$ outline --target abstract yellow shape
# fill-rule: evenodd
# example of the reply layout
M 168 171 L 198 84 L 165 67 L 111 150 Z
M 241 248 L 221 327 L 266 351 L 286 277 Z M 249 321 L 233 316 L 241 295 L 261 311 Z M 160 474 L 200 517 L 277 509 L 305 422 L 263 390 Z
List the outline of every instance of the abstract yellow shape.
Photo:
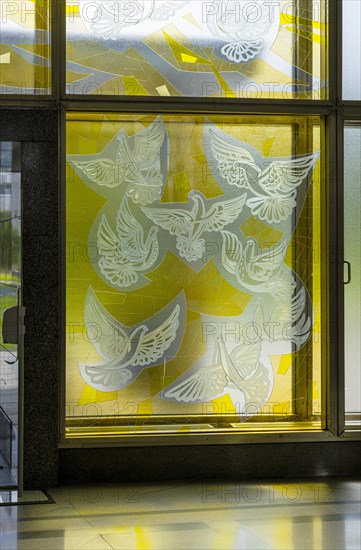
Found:
M 313 389 L 312 398 L 315 399 L 319 398 L 319 394 L 316 381 L 313 381 Z
M 71 4 L 66 4 L 65 10 L 67 18 L 69 16 L 75 16 L 75 15 L 79 16 L 80 14 L 80 8 L 78 4 L 73 3 Z
M 196 63 L 198 58 L 194 56 L 181 52 L 181 59 L 183 62 L 192 63 Z
M 164 31 L 162 31 L 170 47 L 175 58 L 179 62 L 187 62 L 210 65 L 211 63 L 210 61 L 202 57 L 197 55 L 196 53 L 191 50 L 180 44 Z
M 137 411 L 137 414 L 143 416 L 149 416 L 149 417 L 153 414 L 153 410 L 152 401 L 150 398 L 139 403 Z
M 269 355 L 269 358 L 271 362 L 272 366 L 274 370 L 278 370 L 282 356 L 283 355 Z
M 189 309 L 187 309 L 187 323 L 192 321 L 197 320 L 200 318 L 200 314 Z
M 174 200 L 177 202 L 186 202 L 190 191 L 191 191 L 191 187 L 188 176 L 187 171 L 182 172 L 177 174 L 174 174 L 173 178 L 174 184 Z
M 237 413 L 236 408 L 229 394 L 224 395 L 211 401 L 213 408 L 215 416 L 224 416 L 228 414 L 233 415 Z
M 0 56 L 0 64 L 10 64 L 11 62 L 11 52 L 8 52 L 1 55 Z
M 277 373 L 282 375 L 286 374 L 289 368 L 292 364 L 293 359 L 293 355 L 291 354 L 284 354 L 286 355 L 282 355 L 281 361 L 280 361 Z
M 202 165 L 206 163 L 207 163 L 207 158 L 205 154 L 200 154 L 198 155 L 194 155 L 193 157 L 196 162 Z
M 145 96 L 149 95 L 148 93 L 140 83 L 138 79 L 137 79 L 133 76 L 122 76 L 123 79 L 126 95 L 134 96 L 138 95 Z
M 231 89 L 225 80 L 212 63 L 212 68 L 215 75 L 221 86 L 222 94 L 222 96 L 229 98 L 236 98 L 237 94 Z
M 117 400 L 118 396 L 118 391 L 112 392 L 102 392 L 97 390 L 86 384 L 81 395 L 79 400 L 78 405 L 84 405 L 92 403 L 96 403 Z
M 277 403 L 273 405 L 273 414 L 278 415 L 284 416 L 288 416 L 290 411 L 290 401 L 288 400 L 289 401 L 285 401 Z
M 268 139 L 263 142 L 262 147 L 263 152 L 263 156 L 267 157 L 270 155 L 270 151 L 274 142 L 275 138 L 275 137 Z
M 85 385 L 85 386 L 81 395 L 78 402 L 78 405 L 84 405 L 90 403 L 94 403 L 96 398 L 96 390 L 88 385 Z

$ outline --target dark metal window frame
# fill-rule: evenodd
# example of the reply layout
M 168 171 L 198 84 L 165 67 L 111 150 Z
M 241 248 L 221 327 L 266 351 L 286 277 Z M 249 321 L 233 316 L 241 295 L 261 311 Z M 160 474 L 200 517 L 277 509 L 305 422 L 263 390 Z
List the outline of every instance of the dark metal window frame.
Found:
M 325 350 L 328 360 L 324 380 L 326 407 L 326 431 L 317 433 L 283 434 L 281 441 L 295 441 L 336 440 L 340 437 L 354 439 L 358 436 L 345 430 L 344 365 L 344 318 L 343 273 L 344 252 L 343 246 L 343 135 L 345 122 L 361 121 L 361 101 L 342 101 L 342 0 L 329 0 L 328 11 L 329 38 L 328 61 L 329 96 L 327 100 L 303 100 L 231 99 L 149 97 L 71 96 L 65 94 L 65 61 L 66 57 L 65 0 L 54 0 L 51 4 L 52 38 L 52 92 L 49 96 L 3 95 L 0 100 L 4 106 L 30 107 L 57 107 L 59 116 L 59 144 L 61 204 L 62 255 L 60 276 L 62 291 L 62 299 L 59 332 L 61 339 L 60 378 L 60 440 L 63 446 L 70 446 L 64 442 L 65 426 L 65 336 L 63 328 L 65 324 L 65 261 L 65 208 L 64 204 L 65 174 L 65 117 L 67 111 L 115 111 L 121 113 L 147 112 L 168 113 L 270 114 L 299 115 L 318 115 L 324 117 L 326 130 L 326 178 L 329 184 L 326 211 L 328 234 L 328 250 L 324 252 L 323 263 L 328 268 L 328 286 L 322 290 L 324 299 L 328 305 L 328 342 Z M 270 441 L 270 436 L 253 436 L 247 433 L 245 442 Z M 221 438 L 220 442 L 239 442 L 243 440 L 241 434 L 236 434 L 229 439 Z M 191 442 L 210 444 L 209 437 L 199 436 L 204 439 Z M 173 444 L 175 438 L 163 438 L 162 444 Z M 93 445 L 103 445 L 106 441 L 93 441 Z M 118 443 L 125 445 L 137 443 L 130 441 Z M 138 444 L 144 443 L 141 437 L 136 439 Z M 78 446 L 74 441 L 70 445 Z M 217 442 L 212 436 L 213 444 Z

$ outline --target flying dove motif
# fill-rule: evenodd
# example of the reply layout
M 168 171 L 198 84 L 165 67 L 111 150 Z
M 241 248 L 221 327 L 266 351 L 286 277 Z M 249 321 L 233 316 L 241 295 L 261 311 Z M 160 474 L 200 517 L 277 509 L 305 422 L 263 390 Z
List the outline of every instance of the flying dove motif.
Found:
M 177 352 L 181 339 L 175 342 L 178 330 L 184 331 L 184 322 L 180 325 L 180 313 L 185 297 L 181 295 L 157 314 L 138 325 L 127 327 L 114 319 L 98 300 L 91 287 L 89 287 L 85 305 L 85 321 L 88 337 L 92 341 L 94 349 L 105 359 L 103 363 L 94 365 L 83 363 L 78 364 L 81 376 L 86 383 L 97 390 L 107 392 L 116 391 L 130 384 L 140 373 L 143 368 L 157 365 L 163 362 L 168 351 L 173 357 Z
M 246 404 L 256 404 L 259 409 L 264 403 L 269 392 L 270 382 L 267 369 L 259 362 L 261 347 L 260 343 L 246 345 L 242 344 L 235 347 L 229 355 L 222 338 L 217 338 L 214 343 L 214 353 L 211 365 L 203 367 L 189 375 L 182 376 L 157 395 L 162 398 L 178 402 L 191 403 L 199 403 L 214 399 L 224 394 L 227 389 L 234 386 L 244 394 Z
M 235 276 L 235 280 L 245 289 L 249 292 L 256 293 L 262 292 L 270 294 L 277 300 L 283 299 L 292 294 L 296 284 L 290 270 L 283 263 L 284 258 L 287 251 L 287 243 L 284 239 L 277 244 L 267 249 L 260 249 L 255 239 L 251 237 L 241 240 L 234 234 L 228 231 L 221 231 L 223 241 L 221 259 L 223 267 L 230 273 Z
M 176 235 L 176 246 L 181 257 L 185 258 L 188 262 L 192 262 L 202 258 L 205 248 L 205 242 L 204 233 L 209 232 L 218 231 L 227 225 L 235 221 L 240 214 L 244 205 L 246 198 L 246 194 L 244 194 L 232 199 L 214 202 L 208 209 L 206 208 L 207 202 L 200 192 L 192 191 L 189 196 L 194 206 L 188 201 L 187 209 L 168 207 L 156 208 L 146 207 L 142 207 L 143 211 L 149 219 L 167 231 L 172 235 Z
M 320 153 L 315 153 L 289 158 L 277 158 L 269 159 L 262 157 L 261 162 L 257 162 L 251 153 L 239 141 L 239 146 L 229 142 L 229 136 L 220 130 L 209 128 L 209 144 L 222 180 L 231 185 L 247 189 L 250 195 L 245 204 L 251 209 L 252 214 L 269 223 L 277 223 L 288 219 L 296 205 L 297 189 L 303 182 L 311 177 Z
M 163 177 L 158 168 L 161 148 L 166 137 L 166 130 L 163 121 L 158 118 L 148 128 L 131 137 L 122 129 L 116 137 L 118 144 L 114 158 L 110 158 L 106 156 L 91 156 L 91 160 L 78 160 L 70 158 L 69 162 L 82 174 L 83 181 L 110 188 L 114 188 L 122 184 L 126 184 L 126 194 L 136 203 L 143 205 L 150 204 L 160 198 L 163 185 Z
M 145 236 L 143 227 L 135 218 L 131 212 L 126 198 L 124 198 L 120 205 L 117 215 L 115 232 L 111 227 L 105 214 L 103 214 L 97 231 L 97 244 L 99 256 L 98 263 L 100 271 L 104 277 L 114 285 L 120 288 L 128 287 L 137 282 L 139 278 L 139 273 L 145 272 L 151 268 L 157 259 L 159 249 L 157 237 L 158 228 L 153 225 Z
M 207 15 L 207 25 L 212 34 L 226 43 L 221 49 L 221 53 L 230 61 L 237 63 L 246 63 L 258 56 L 266 44 L 270 47 L 274 41 L 277 35 L 279 25 L 279 21 L 277 16 L 279 6 L 277 1 L 270 4 L 269 0 L 256 0 L 251 3 L 228 0 L 213 0 L 212 7 Z
M 262 340 L 269 342 L 283 341 L 292 342 L 298 350 L 309 338 L 312 330 L 312 323 L 311 318 L 307 312 L 307 306 L 306 293 L 304 287 L 301 287 L 299 291 L 291 298 L 276 305 L 270 315 L 266 305 L 262 299 L 258 297 L 253 321 Z

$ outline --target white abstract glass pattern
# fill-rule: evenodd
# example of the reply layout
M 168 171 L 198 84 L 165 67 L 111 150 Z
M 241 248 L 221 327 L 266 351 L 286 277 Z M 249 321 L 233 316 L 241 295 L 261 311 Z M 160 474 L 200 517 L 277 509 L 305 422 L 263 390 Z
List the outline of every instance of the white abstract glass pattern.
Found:
M 109 412 L 108 401 L 131 402 L 139 414 L 139 407 L 150 407 L 161 415 L 200 414 L 202 405 L 228 403 L 230 414 L 240 419 L 259 415 L 271 398 L 278 400 L 285 394 L 281 381 L 284 367 L 275 368 L 275 358 L 286 358 L 292 364 L 294 354 L 310 340 L 315 320 L 310 285 L 294 268 L 294 258 L 298 256 L 294 235 L 319 158 L 317 148 L 300 149 L 293 128 L 297 120 L 262 127 L 249 119 L 244 123 L 222 124 L 217 117 L 184 117 L 184 121 L 170 115 L 153 117 L 95 116 L 93 120 L 75 115 L 69 126 L 68 161 L 68 193 L 77 193 L 80 209 L 73 217 L 68 209 L 68 234 L 86 243 L 87 255 L 68 263 L 69 277 L 68 296 L 79 323 L 79 334 L 74 330 L 75 347 L 68 345 L 69 394 L 77 395 L 78 402 L 92 403 L 101 394 L 104 409 Z M 286 377 L 290 384 L 285 395 L 292 393 L 291 369 Z M 254 206 L 261 197 L 265 206 L 263 210 Z M 153 192 L 156 173 L 157 190 Z M 271 149 L 276 139 L 280 144 Z
M 246 97 L 311 98 L 316 99 L 327 96 L 327 82 L 325 66 L 327 37 L 327 12 L 323 0 L 315 0 L 304 2 L 281 0 L 131 0 L 69 1 L 67 16 L 67 65 L 68 77 L 67 92 L 71 94 L 142 95 L 151 96 Z
M 79 364 L 80 373 L 86 383 L 100 391 L 107 392 L 120 390 L 132 382 L 140 373 L 143 368 L 153 366 L 164 361 L 166 350 L 171 356 L 176 354 L 181 338 L 177 337 L 177 332 L 180 326 L 180 317 L 184 328 L 184 315 L 180 315 L 181 307 L 184 311 L 184 294 L 180 296 L 160 312 L 138 326 L 126 327 L 113 318 L 98 301 L 91 287 L 89 287 L 85 305 L 85 323 L 88 335 L 99 354 L 109 361 L 97 365 Z

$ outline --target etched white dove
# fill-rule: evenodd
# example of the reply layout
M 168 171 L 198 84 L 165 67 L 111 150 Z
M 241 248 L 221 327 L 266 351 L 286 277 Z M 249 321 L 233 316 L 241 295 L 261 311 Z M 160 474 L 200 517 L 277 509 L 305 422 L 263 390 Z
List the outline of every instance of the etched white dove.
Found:
M 241 239 L 233 233 L 226 230 L 221 231 L 223 241 L 222 246 L 221 262 L 224 268 L 230 273 L 235 276 L 235 280 L 246 290 L 253 293 L 266 293 L 270 294 L 277 300 L 291 296 L 296 285 L 290 269 L 283 263 L 287 250 L 287 242 L 283 239 L 277 244 L 266 249 L 260 249 L 255 239 L 251 237 Z
M 185 208 L 177 208 L 165 206 L 161 208 L 142 207 L 143 211 L 149 219 L 167 231 L 172 235 L 176 235 L 176 246 L 181 257 L 184 257 L 187 261 L 192 262 L 202 258 L 205 250 L 205 242 L 204 233 L 218 231 L 227 225 L 235 221 L 240 214 L 244 205 L 246 198 L 246 194 L 243 194 L 236 198 L 214 202 L 207 209 L 207 202 L 200 192 L 192 191 L 189 195 L 190 200 Z
M 289 158 L 270 158 L 262 157 L 261 162 L 257 162 L 253 156 L 244 146 L 241 141 L 236 145 L 234 141 L 229 141 L 230 136 L 218 129 L 209 128 L 209 142 L 211 151 L 214 158 L 222 180 L 231 185 L 248 190 L 249 194 L 246 204 L 251 210 L 252 214 L 269 223 L 277 223 L 288 219 L 293 210 L 296 206 L 297 188 L 312 175 L 319 156 L 318 152 L 306 155 L 302 155 Z
M 242 344 L 235 347 L 229 355 L 222 338 L 217 338 L 214 343 L 213 359 L 211 364 L 200 368 L 190 374 L 186 373 L 159 393 L 159 397 L 177 402 L 192 403 L 199 403 L 212 400 L 224 394 L 227 389 L 236 388 L 243 393 L 246 405 L 251 403 L 259 408 L 263 405 L 269 392 L 270 382 L 267 369 L 259 362 L 261 347 L 260 343 L 246 345 Z
M 143 227 L 135 218 L 130 209 L 126 198 L 124 198 L 119 207 L 116 219 L 116 227 L 114 232 L 105 214 L 103 214 L 97 231 L 97 244 L 99 256 L 98 263 L 99 268 L 104 277 L 114 285 L 120 288 L 127 287 L 137 282 L 139 277 L 139 273 L 143 273 L 150 269 L 157 259 L 159 249 L 157 237 L 158 228 L 154 225 L 149 229 L 146 237 Z
M 184 304 L 184 296 L 180 295 L 161 311 L 138 325 L 127 327 L 119 322 L 104 308 L 95 295 L 93 289 L 89 287 L 86 299 L 84 316 L 88 337 L 92 342 L 94 348 L 106 361 L 102 363 L 93 365 L 85 363 L 78 363 L 81 376 L 86 383 L 97 390 L 107 392 L 119 390 L 133 382 L 143 368 L 153 366 L 163 362 L 167 351 L 172 356 L 176 354 L 180 343 L 180 339 L 172 346 L 175 341 L 178 329 L 184 331 L 184 326 L 180 327 L 180 314 L 181 308 Z

